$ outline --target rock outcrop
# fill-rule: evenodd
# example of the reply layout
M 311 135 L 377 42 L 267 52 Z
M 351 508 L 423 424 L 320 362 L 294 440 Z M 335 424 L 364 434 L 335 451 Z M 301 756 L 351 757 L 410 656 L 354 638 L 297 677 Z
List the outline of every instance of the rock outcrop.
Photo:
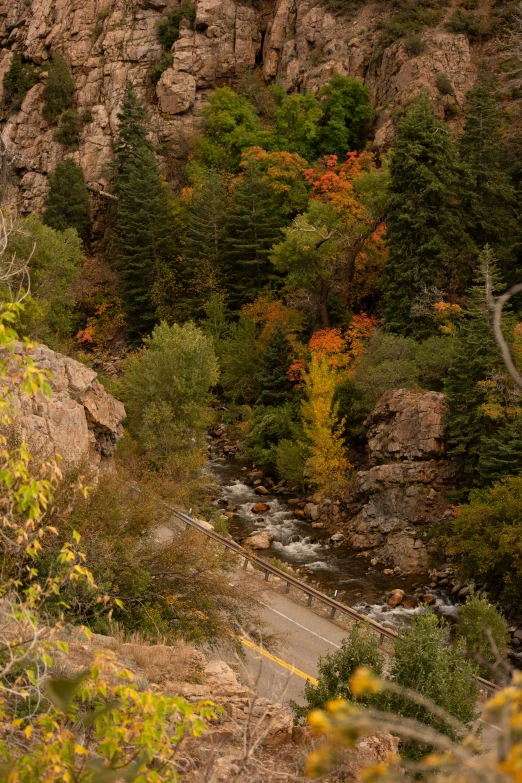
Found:
M 131 77 L 148 109 L 151 138 L 161 151 L 160 160 L 169 179 L 176 185 L 176 169 L 171 160 L 187 152 L 187 138 L 196 131 L 210 91 L 217 86 L 236 83 L 250 69 L 258 67 L 267 82 L 278 82 L 291 91 L 319 90 L 335 73 L 360 77 L 369 86 L 372 102 L 378 112 L 375 141 L 378 147 L 387 147 L 395 133 L 391 110 L 408 102 L 413 95 L 426 90 L 434 100 L 437 112 L 442 116 L 449 100 L 459 107 L 476 76 L 476 63 L 466 36 L 449 32 L 443 26 L 425 31 L 425 48 L 418 56 L 409 55 L 399 41 L 385 48 L 379 42 L 378 23 L 390 13 L 389 5 L 368 0 L 353 17 L 334 15 L 318 0 L 194 0 L 195 20 L 181 20 L 180 34 L 171 51 L 172 61 L 155 86 L 150 75 L 164 55 L 158 36 L 157 23 L 180 4 L 176 0 L 35 0 L 0 0 L 0 98 L 3 78 L 15 50 L 43 69 L 41 79 L 28 93 L 19 111 L 8 114 L 4 107 L 2 138 L 11 154 L 18 177 L 16 195 L 21 212 L 40 210 L 47 190 L 47 176 L 65 154 L 73 156 L 84 169 L 88 186 L 94 194 L 110 190 L 110 163 L 120 101 L 126 79 Z M 54 130 L 42 116 L 45 64 L 55 50 L 62 50 L 71 65 L 75 83 L 75 105 L 85 120 L 78 151 L 71 153 L 54 137 Z M 438 73 L 444 73 L 452 83 L 454 96 L 441 96 L 435 84 Z M 104 202 L 103 196 L 93 195 L 95 214 Z
M 366 421 L 370 469 L 357 473 L 353 499 L 358 512 L 348 523 L 348 542 L 355 549 L 389 566 L 397 566 L 405 573 L 425 572 L 427 568 L 427 547 L 422 537 L 423 527 L 439 520 L 448 506 L 442 490 L 451 478 L 451 466 L 445 455 L 445 447 L 443 421 L 447 406 L 445 395 L 435 392 L 419 392 L 404 389 L 386 393 Z
M 43 345 L 39 345 L 31 352 L 31 357 L 39 368 L 50 373 L 52 395 L 50 399 L 39 394 L 31 397 L 21 393 L 19 383 L 10 388 L 13 407 L 21 413 L 14 421 L 19 439 L 27 443 L 33 458 L 40 461 L 57 454 L 62 457 L 62 466 L 70 466 L 87 460 L 94 469 L 112 457 L 117 441 L 123 437 L 122 422 L 126 416 L 123 404 L 107 393 L 98 380 L 95 372 L 77 361 L 55 352 Z M 17 345 L 17 353 L 26 350 L 22 345 Z

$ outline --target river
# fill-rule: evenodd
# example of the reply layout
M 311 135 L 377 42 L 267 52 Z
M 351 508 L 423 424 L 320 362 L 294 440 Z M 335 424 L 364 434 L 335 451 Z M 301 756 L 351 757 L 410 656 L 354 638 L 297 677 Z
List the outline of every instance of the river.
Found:
M 245 463 L 235 457 L 212 457 L 208 464 L 209 470 L 220 489 L 221 499 L 238 508 L 229 521 L 229 532 L 237 542 L 254 532 L 266 529 L 274 538 L 271 547 L 259 553 L 262 557 L 275 558 L 298 570 L 300 577 L 314 582 L 319 588 L 331 594 L 336 591 L 339 600 L 386 626 L 395 628 L 409 621 L 415 612 L 421 611 L 419 606 L 400 606 L 393 608 L 386 603 L 389 593 L 394 589 L 404 589 L 407 599 L 417 604 L 419 597 L 427 592 L 437 597 L 433 609 L 451 619 L 457 608 L 448 594 L 430 584 L 428 575 L 403 576 L 385 575 L 381 569 L 371 566 L 368 558 L 360 557 L 347 546 L 333 544 L 330 540 L 331 533 L 313 528 L 309 523 L 296 519 L 284 496 L 276 495 L 259 496 L 243 479 Z M 252 505 L 260 501 L 269 504 L 269 511 L 257 515 L 251 511 Z

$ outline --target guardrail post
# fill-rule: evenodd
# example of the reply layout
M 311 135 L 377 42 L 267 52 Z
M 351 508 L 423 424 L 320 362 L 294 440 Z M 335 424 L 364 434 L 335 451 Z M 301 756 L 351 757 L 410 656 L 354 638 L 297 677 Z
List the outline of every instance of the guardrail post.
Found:
M 243 566 L 243 570 L 247 570 L 248 564 L 249 561 L 247 557 L 245 557 Z
M 381 646 L 384 642 L 385 637 L 383 633 L 380 633 L 379 640 L 379 645 Z
M 332 607 L 330 615 L 330 619 L 333 619 L 335 617 L 336 611 L 336 607 Z
M 312 603 L 313 599 L 313 596 L 310 594 L 308 597 L 308 599 L 307 606 L 310 607 Z
M 265 572 L 264 581 L 268 582 L 269 580 L 270 573 L 267 569 Z
M 289 593 L 290 591 L 290 582 L 286 581 L 285 593 Z

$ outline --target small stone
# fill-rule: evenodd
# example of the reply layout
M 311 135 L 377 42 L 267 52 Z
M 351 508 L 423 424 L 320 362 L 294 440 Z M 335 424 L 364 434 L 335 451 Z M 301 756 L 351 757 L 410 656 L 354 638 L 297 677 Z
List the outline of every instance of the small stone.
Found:
M 330 541 L 334 543 L 339 543 L 343 541 L 344 539 L 344 534 L 340 532 L 337 532 L 331 536 Z
M 436 603 L 436 598 L 437 597 L 432 594 L 425 594 L 420 597 L 420 601 L 426 605 L 432 605 Z
M 323 529 L 324 529 L 325 526 L 323 522 L 319 521 L 315 521 L 311 523 L 312 528 Z
M 293 513 L 295 518 L 300 519 L 305 519 L 305 514 L 303 510 L 301 509 L 294 509 L 294 511 Z
M 251 511 L 256 514 L 265 512 L 269 510 L 269 505 L 265 503 L 260 502 L 255 504 L 251 507 Z
M 393 569 L 387 568 L 388 569 L 384 569 L 383 574 L 389 576 L 393 575 L 394 574 Z
M 522 628 L 521 630 L 520 628 L 516 630 L 513 635 L 513 638 L 518 640 L 522 642 Z
M 401 604 L 404 608 L 416 608 L 418 604 L 416 600 L 412 599 L 404 599 Z
M 466 597 L 469 593 L 470 592 L 470 588 L 469 586 L 465 586 L 458 591 L 458 597 L 461 598 Z
M 372 558 L 370 562 L 372 566 L 376 566 L 378 563 L 379 562 L 377 558 Z
M 269 492 L 264 486 L 260 485 L 255 487 L 254 492 L 259 495 L 267 495 L 270 493 Z
M 289 498 L 287 501 L 287 503 L 291 506 L 295 506 L 299 504 L 300 503 L 300 499 L 298 498 Z

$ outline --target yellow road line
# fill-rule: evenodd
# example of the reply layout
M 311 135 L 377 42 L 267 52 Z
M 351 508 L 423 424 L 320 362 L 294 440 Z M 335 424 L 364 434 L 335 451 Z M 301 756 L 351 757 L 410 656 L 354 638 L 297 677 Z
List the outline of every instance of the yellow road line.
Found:
M 270 660 L 290 671 L 292 673 L 310 682 L 315 685 L 318 685 L 318 680 L 310 675 L 305 673 L 281 659 L 273 655 L 264 649 L 256 645 L 249 640 L 239 636 L 239 640 L 245 645 L 264 656 Z

